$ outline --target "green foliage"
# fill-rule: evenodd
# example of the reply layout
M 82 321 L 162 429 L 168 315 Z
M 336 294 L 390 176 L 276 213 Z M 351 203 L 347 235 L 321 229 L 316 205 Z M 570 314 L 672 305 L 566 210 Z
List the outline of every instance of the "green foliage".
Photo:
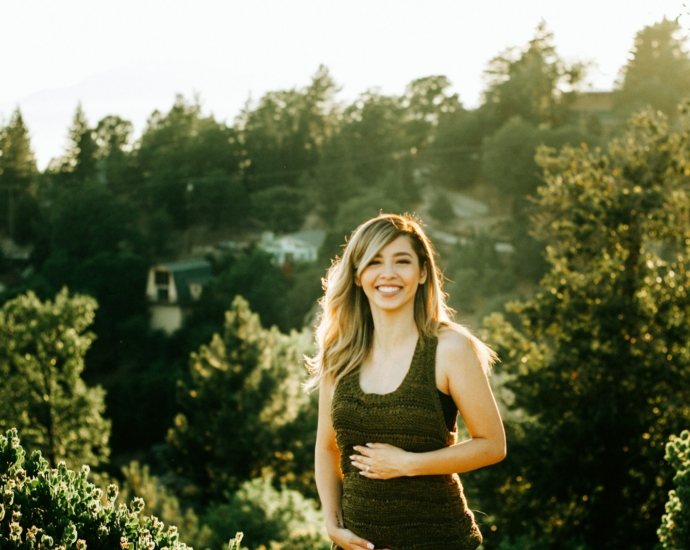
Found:
M 422 152 L 428 147 L 433 129 L 438 125 L 440 118 L 446 114 L 461 111 L 462 107 L 457 94 L 447 94 L 451 84 L 447 77 L 440 75 L 436 75 L 417 79 L 411 82 L 407 87 L 402 99 L 402 106 L 405 110 L 405 120 L 403 128 L 406 141 L 405 146 L 407 150 L 414 148 L 416 152 Z
M 480 173 L 481 163 L 481 144 L 487 130 L 477 111 L 466 111 L 459 108 L 440 115 L 438 124 L 433 134 L 434 139 L 429 148 L 430 161 L 432 168 L 430 180 L 445 188 L 455 190 L 461 190 L 472 187 L 476 182 Z
M 172 240 L 173 240 L 172 232 L 174 228 L 173 220 L 164 207 L 156 210 L 151 214 L 148 220 L 147 235 L 152 254 L 157 257 L 167 257 L 172 255 L 174 251 Z
M 429 213 L 433 218 L 442 223 L 447 223 L 452 221 L 455 219 L 455 215 L 452 204 L 448 195 L 443 192 L 438 192 L 429 209 Z
M 302 411 L 316 405 L 301 389 L 303 374 L 303 356 L 309 351 L 309 339 L 306 333 L 281 334 L 275 327 L 269 330 L 261 327 L 258 316 L 250 311 L 247 302 L 238 295 L 227 313 L 223 336 L 215 334 L 209 343 L 190 356 L 190 382 L 179 384 L 179 412 L 168 435 L 169 460 L 175 474 L 195 485 L 202 498 L 218 498 L 225 490 L 237 488 L 242 481 L 259 476 L 263 470 L 269 469 L 281 475 L 306 476 L 314 459 L 301 451 L 314 437 L 315 424 L 304 422 Z M 302 456 L 305 462 L 295 465 L 295 456 Z
M 249 303 L 252 310 L 258 313 L 266 326 L 277 325 L 285 329 L 282 316 L 284 297 L 288 290 L 288 281 L 286 275 L 274 262 L 269 253 L 257 248 L 232 260 L 229 266 L 205 286 L 202 295 L 186 325 L 187 330 L 197 328 L 203 325 L 209 325 L 215 333 L 220 331 L 225 318 L 225 313 L 237 295 L 243 296 Z M 205 335 L 206 339 L 211 335 Z
M 131 203 L 116 198 L 102 185 L 95 182 L 81 185 L 75 185 L 61 192 L 51 209 L 50 230 L 50 238 L 54 250 L 62 250 L 71 257 L 81 260 L 106 252 L 117 252 L 124 246 L 138 242 L 138 235 L 133 226 L 135 212 Z
M 500 257 L 496 250 L 496 241 L 481 233 L 465 244 L 459 244 L 442 252 L 444 274 L 448 280 L 444 288 L 449 294 L 449 304 L 460 313 L 467 313 L 476 311 L 482 298 L 488 298 L 498 296 L 514 289 L 517 283 L 514 271 L 514 266 L 506 259 Z
M 139 519 L 144 520 L 145 516 L 154 516 L 160 519 L 165 524 L 177 526 L 180 540 L 190 547 L 201 548 L 207 548 L 211 534 L 209 528 L 201 524 L 197 515 L 191 507 L 183 511 L 178 498 L 167 488 L 157 476 L 151 475 L 148 465 L 140 465 L 136 460 L 122 467 L 123 478 L 115 504 L 125 504 L 136 498 L 143 500 L 144 505 L 139 514 Z M 104 488 L 104 484 L 98 483 Z M 223 542 L 229 540 L 225 538 Z
M 16 191 L 35 192 L 32 187 L 35 182 L 37 171 L 35 158 L 30 143 L 29 133 L 18 106 L 13 113 L 9 123 L 0 130 L 0 182 L 4 187 L 12 185 Z
M 596 547 L 641 549 L 654 546 L 655 532 L 672 479 L 663 459 L 663 444 L 670 434 L 679 432 L 690 420 L 690 349 L 690 310 L 688 264 L 690 253 L 690 226 L 686 223 L 690 205 L 685 183 L 690 172 L 690 118 L 684 114 L 681 133 L 671 133 L 664 117 L 644 113 L 633 119 L 626 137 L 612 142 L 607 153 L 565 147 L 560 153 L 543 149 L 538 159 L 545 171 L 545 185 L 540 189 L 535 233 L 547 243 L 547 257 L 551 267 L 533 300 L 510 306 L 521 322 L 517 329 L 497 315 L 489 319 L 487 339 L 497 347 L 505 374 L 512 378 L 505 386 L 514 393 L 513 420 L 507 423 L 511 449 L 506 462 L 480 474 L 495 490 L 483 492 L 496 512 L 497 535 L 504 538 L 527 535 L 560 547 L 569 541 Z
M 666 446 L 665 459 L 672 465 L 676 472 L 674 479 L 676 489 L 670 491 L 668 501 L 665 508 L 667 513 L 662 517 L 662 523 L 657 533 L 664 549 L 673 550 L 686 550 L 690 548 L 690 431 L 684 430 L 679 437 L 672 437 Z
M 202 117 L 199 101 L 188 102 L 181 96 L 177 96 L 175 103 L 167 115 L 156 111 L 150 117 L 137 149 L 135 163 L 139 179 L 143 184 L 138 199 L 143 205 L 152 205 L 154 209 L 165 208 L 178 229 L 185 229 L 198 211 L 208 208 L 212 224 L 226 220 L 218 217 L 218 209 L 232 201 L 232 213 L 241 212 L 249 207 L 246 197 L 233 186 L 228 184 L 237 173 L 239 166 L 241 151 L 236 130 L 216 121 L 211 117 Z M 235 217 L 229 216 L 227 220 L 233 222 Z M 202 223 L 204 219 L 197 219 L 198 223 Z
M 152 515 L 138 519 L 145 503 L 141 498 L 134 498 L 129 506 L 122 504 L 116 508 L 115 501 L 118 491 L 116 485 L 110 485 L 105 492 L 86 481 L 90 469 L 86 465 L 78 472 L 69 470 L 63 461 L 51 470 L 46 460 L 42 458 L 40 452 L 34 452 L 27 461 L 15 429 L 11 429 L 0 437 L 0 481 L 2 488 L 2 503 L 0 507 L 0 547 L 21 550 L 48 548 L 86 550 L 104 550 L 137 548 L 183 550 L 187 547 L 178 541 L 177 527 L 171 526 L 164 530 L 164 524 Z
M 538 169 L 534 160 L 537 148 L 541 141 L 540 132 L 536 125 L 519 117 L 511 119 L 490 137 L 485 140 L 482 149 L 482 174 L 486 181 L 496 186 L 500 191 L 519 196 L 528 194 L 536 189 L 541 181 L 538 173 Z
M 93 334 L 86 331 L 93 321 L 96 302 L 87 296 L 70 296 L 64 288 L 52 301 L 42 302 L 31 292 L 5 303 L 0 312 L 0 374 L 4 383 L 0 387 L 0 427 L 16 427 L 30 449 L 43 451 L 52 466 L 63 460 L 72 465 L 84 463 L 97 464 L 107 459 L 110 422 L 102 417 L 104 410 L 104 392 L 100 387 L 88 388 L 81 377 L 84 366 L 84 356 L 91 345 Z
M 672 117 L 676 115 L 678 103 L 690 93 L 690 59 L 685 48 L 686 37 L 681 36 L 681 27 L 676 20 L 670 21 L 664 18 L 661 22 L 645 27 L 636 35 L 629 62 L 621 71 L 621 76 L 614 98 L 617 109 L 627 113 L 649 106 L 662 111 Z
M 18 242 L 24 244 L 30 241 L 34 237 L 32 223 L 36 220 L 35 212 L 27 210 L 27 206 L 35 204 L 37 173 L 36 161 L 31 148 L 28 130 L 25 125 L 19 107 L 14 112 L 7 126 L 0 128 L 0 218 L 9 235 Z
M 89 125 L 80 103 L 76 109 L 72 125 L 69 131 L 69 142 L 68 147 L 63 157 L 56 162 L 51 160 L 52 169 L 57 172 L 58 180 L 70 184 L 80 184 L 97 179 L 98 172 L 97 167 L 97 156 L 98 146 L 96 142 L 93 129 Z
M 307 194 L 302 189 L 296 189 L 285 186 L 276 186 L 253 193 L 252 200 L 254 215 L 266 229 L 280 233 L 289 233 L 297 231 L 301 228 L 305 217 L 312 205 Z
M 325 530 L 325 522 L 322 511 L 318 510 L 315 502 L 284 486 L 279 490 L 274 488 L 270 479 L 260 477 L 243 483 L 227 502 L 211 505 L 205 516 L 205 522 L 210 528 L 213 534 L 209 542 L 210 547 L 217 548 L 237 531 L 242 530 L 244 536 L 243 542 L 249 550 L 258 550 L 269 547 L 273 550 L 328 550 L 331 546 Z
M 222 227 L 241 228 L 247 221 L 250 211 L 251 200 L 244 186 L 238 178 L 221 170 L 214 170 L 203 176 L 190 178 L 187 188 L 188 220 L 189 224 L 206 225 L 212 230 Z
M 568 108 L 575 96 L 575 91 L 584 74 L 584 66 L 578 62 L 568 66 L 557 54 L 553 41 L 553 34 L 548 31 L 543 20 L 537 28 L 534 37 L 523 50 L 513 48 L 494 58 L 490 63 L 486 73 L 489 83 L 485 96 L 485 102 L 479 110 L 490 128 L 496 129 L 513 117 L 518 116 L 527 121 L 537 125 L 542 124 L 557 126 L 566 122 L 569 116 Z
M 131 181 L 134 177 L 132 157 L 128 153 L 131 146 L 130 139 L 133 128 L 131 123 L 117 116 L 110 115 L 103 118 L 97 125 L 94 131 L 94 137 L 97 148 L 96 156 L 99 173 L 99 180 L 110 187 L 116 193 L 124 193 L 132 191 Z
M 566 145 L 577 146 L 585 142 L 590 146 L 596 145 L 596 138 L 583 132 L 578 128 L 571 126 L 562 126 L 556 129 L 540 129 L 533 123 L 516 117 L 511 119 L 494 134 L 485 140 L 483 145 L 482 174 L 486 181 L 496 186 L 501 191 L 517 197 L 533 194 L 542 181 L 540 170 L 536 163 L 535 158 L 538 146 L 545 145 L 556 148 Z
M 274 186 L 294 187 L 303 171 L 313 167 L 318 160 L 324 143 L 330 134 L 334 109 L 334 96 L 337 90 L 335 83 L 325 67 L 321 66 L 314 75 L 311 84 L 300 91 L 295 89 L 271 92 L 264 95 L 253 110 L 248 104 L 238 120 L 241 139 L 244 147 L 243 154 L 242 172 L 248 188 L 252 192 Z

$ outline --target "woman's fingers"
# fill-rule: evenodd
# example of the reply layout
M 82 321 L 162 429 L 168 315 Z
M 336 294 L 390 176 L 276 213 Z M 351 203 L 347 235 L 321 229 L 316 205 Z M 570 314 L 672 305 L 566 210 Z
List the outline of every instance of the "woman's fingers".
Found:
M 374 544 L 356 535 L 348 529 L 342 529 L 338 531 L 337 536 L 331 538 L 337 545 L 346 550 L 373 550 L 375 548 Z M 375 549 L 377 550 L 388 550 L 386 549 Z

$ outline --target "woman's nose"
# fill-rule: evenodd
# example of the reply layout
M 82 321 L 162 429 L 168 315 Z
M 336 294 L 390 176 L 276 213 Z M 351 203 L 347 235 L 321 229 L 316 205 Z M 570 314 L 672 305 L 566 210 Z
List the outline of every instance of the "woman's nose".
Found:
M 383 275 L 388 276 L 393 276 L 395 273 L 394 265 L 393 262 L 384 262 L 383 269 Z

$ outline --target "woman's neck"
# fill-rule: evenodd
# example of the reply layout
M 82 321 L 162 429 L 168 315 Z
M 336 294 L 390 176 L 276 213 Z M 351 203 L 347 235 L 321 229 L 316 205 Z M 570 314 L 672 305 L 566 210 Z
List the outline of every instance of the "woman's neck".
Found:
M 418 329 L 414 319 L 413 315 L 376 315 L 374 318 L 374 328 L 373 343 L 375 347 L 382 351 L 395 349 L 406 343 L 411 339 L 416 340 L 418 333 Z

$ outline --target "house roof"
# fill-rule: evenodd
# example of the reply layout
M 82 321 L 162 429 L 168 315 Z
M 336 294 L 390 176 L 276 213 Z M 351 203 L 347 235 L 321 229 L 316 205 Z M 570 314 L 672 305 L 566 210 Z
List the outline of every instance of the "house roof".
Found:
M 183 260 L 154 266 L 154 269 L 166 269 L 173 275 L 178 297 L 178 302 L 183 304 L 193 301 L 190 290 L 190 285 L 195 284 L 205 285 L 212 277 L 211 263 L 203 259 L 192 259 L 190 260 Z
M 292 233 L 285 236 L 303 242 L 314 247 L 318 250 L 324 242 L 326 236 L 326 232 L 321 230 L 308 230 Z

